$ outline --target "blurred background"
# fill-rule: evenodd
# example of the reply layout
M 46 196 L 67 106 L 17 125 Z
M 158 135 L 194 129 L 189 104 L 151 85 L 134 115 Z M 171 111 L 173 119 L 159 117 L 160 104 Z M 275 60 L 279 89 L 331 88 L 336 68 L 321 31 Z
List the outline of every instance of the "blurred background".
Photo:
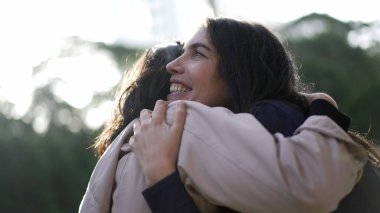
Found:
M 93 151 L 89 148 L 104 123 L 111 115 L 115 90 L 124 72 L 145 48 L 164 41 L 181 40 L 186 41 L 207 16 L 221 16 L 239 18 L 262 23 L 277 33 L 287 45 L 295 57 L 305 83 L 313 83 L 313 91 L 327 92 L 335 98 L 341 110 L 351 116 L 353 130 L 366 134 L 376 142 L 380 137 L 380 18 L 375 1 L 365 0 L 358 1 L 328 0 L 312 1 L 290 0 L 286 1 L 224 0 L 71 0 L 14 0 L 0 2 L 0 162 L 2 170 L 0 174 L 0 212 L 76 212 L 96 161 Z

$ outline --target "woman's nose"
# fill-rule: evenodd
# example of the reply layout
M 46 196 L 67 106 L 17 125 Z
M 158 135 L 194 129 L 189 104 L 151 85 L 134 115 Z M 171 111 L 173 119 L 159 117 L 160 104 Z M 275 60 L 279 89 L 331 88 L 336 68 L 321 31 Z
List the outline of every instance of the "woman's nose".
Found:
M 177 58 L 166 65 L 166 68 L 169 73 L 173 75 L 174 74 L 178 74 L 183 73 L 183 70 L 181 66 L 180 60 L 181 56 Z

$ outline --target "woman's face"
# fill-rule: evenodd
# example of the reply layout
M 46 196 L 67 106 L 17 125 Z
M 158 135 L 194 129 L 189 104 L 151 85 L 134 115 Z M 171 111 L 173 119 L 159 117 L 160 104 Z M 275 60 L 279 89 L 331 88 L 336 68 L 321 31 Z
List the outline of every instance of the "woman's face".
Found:
M 186 100 L 196 101 L 212 107 L 215 106 L 223 106 L 227 107 L 229 104 L 229 96 L 226 85 L 220 76 L 217 70 L 218 66 L 218 54 L 215 48 L 211 43 L 206 29 L 202 27 L 198 31 L 186 44 L 184 47 L 184 51 L 182 55 L 167 65 L 168 72 L 172 74 L 170 81 L 170 93 L 167 97 L 167 101 Z

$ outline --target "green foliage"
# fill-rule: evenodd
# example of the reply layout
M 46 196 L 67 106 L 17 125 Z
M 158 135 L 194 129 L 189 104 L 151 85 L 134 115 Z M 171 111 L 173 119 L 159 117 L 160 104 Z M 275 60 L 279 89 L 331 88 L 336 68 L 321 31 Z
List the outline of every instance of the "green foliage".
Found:
M 143 51 L 140 49 L 128 48 L 124 46 L 120 45 L 111 45 L 99 42 L 100 43 L 96 43 L 96 46 L 100 49 L 106 50 L 110 52 L 121 70 L 125 70 L 133 64 L 133 63 Z
M 352 119 L 352 129 L 364 133 L 369 132 L 369 136 L 375 139 L 380 139 L 380 101 L 378 93 L 380 90 L 380 54 L 376 53 L 373 49 L 363 49 L 350 45 L 347 38 L 350 31 L 359 29 L 350 28 L 351 25 L 346 24 L 327 16 L 313 14 L 288 25 L 284 30 L 287 35 L 288 44 L 301 69 L 301 74 L 306 82 L 315 84 L 314 91 L 322 91 L 332 95 L 337 102 L 341 110 L 349 115 Z M 323 28 L 312 36 L 293 35 L 289 32 L 295 31 L 302 24 L 310 24 L 314 23 L 317 18 L 319 26 Z
M 0 174 L 0 212 L 49 212 L 56 213 L 77 212 L 82 198 L 85 192 L 89 178 L 97 160 L 92 149 L 89 149 L 99 132 L 88 128 L 82 118 L 88 108 L 77 109 L 56 97 L 52 92 L 53 85 L 61 79 L 53 79 L 45 85 L 35 89 L 32 105 L 24 118 L 19 120 L 12 119 L 5 115 L 11 112 L 12 105 L 0 99 L 1 114 L 0 112 L 0 160 L 3 170 Z M 118 45 L 96 44 L 74 37 L 69 42 L 69 48 L 62 50 L 61 56 L 69 56 L 78 52 L 76 49 L 84 45 L 96 46 L 101 51 L 109 51 L 122 72 L 127 66 L 125 59 L 129 58 L 132 62 L 139 55 L 139 50 Z M 38 134 L 34 131 L 32 124 L 40 115 L 45 115 L 44 119 L 49 124 L 46 133 Z M 96 104 L 111 98 L 109 93 L 95 95 L 92 102 Z M 40 73 L 45 71 L 46 63 L 51 59 L 47 59 L 34 69 L 34 73 Z M 80 126 L 74 129 L 73 126 Z
M 74 134 L 66 129 L 54 127 L 44 135 L 39 135 L 34 132 L 31 126 L 16 120 L 9 120 L 0 115 L 0 123 L 8 125 L 1 129 L 0 153 L 0 159 L 2 171 L 0 174 L 1 187 L 0 200 L 0 212 L 73 212 L 77 211 L 80 201 L 86 189 L 86 185 L 96 161 L 92 151 L 87 149 L 94 136 L 94 132 L 88 132 L 82 131 L 78 133 Z M 13 128 L 18 128 L 18 134 L 14 134 Z

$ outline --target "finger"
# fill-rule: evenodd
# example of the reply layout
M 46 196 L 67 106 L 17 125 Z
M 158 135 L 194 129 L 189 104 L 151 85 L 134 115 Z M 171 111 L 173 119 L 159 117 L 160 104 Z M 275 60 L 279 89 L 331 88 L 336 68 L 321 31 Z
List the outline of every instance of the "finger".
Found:
M 144 109 L 140 111 L 140 124 L 145 123 L 146 123 L 150 122 L 152 112 L 151 111 L 147 109 Z
M 175 107 L 176 107 L 173 124 L 171 127 L 174 130 L 172 131 L 177 131 L 181 135 L 185 124 L 186 117 L 187 107 L 185 103 L 185 102 L 180 101 L 182 102 L 178 102 Z
M 133 137 L 132 135 L 129 139 L 128 145 L 129 143 L 130 147 L 134 147 L 135 139 L 134 135 Z
M 135 135 L 138 131 L 139 131 L 141 123 L 140 124 L 140 119 L 136 119 L 133 123 L 133 131 Z
M 152 113 L 152 116 L 153 122 L 160 123 L 162 123 L 166 118 L 167 102 L 166 102 L 162 100 L 157 100 L 154 109 Z

